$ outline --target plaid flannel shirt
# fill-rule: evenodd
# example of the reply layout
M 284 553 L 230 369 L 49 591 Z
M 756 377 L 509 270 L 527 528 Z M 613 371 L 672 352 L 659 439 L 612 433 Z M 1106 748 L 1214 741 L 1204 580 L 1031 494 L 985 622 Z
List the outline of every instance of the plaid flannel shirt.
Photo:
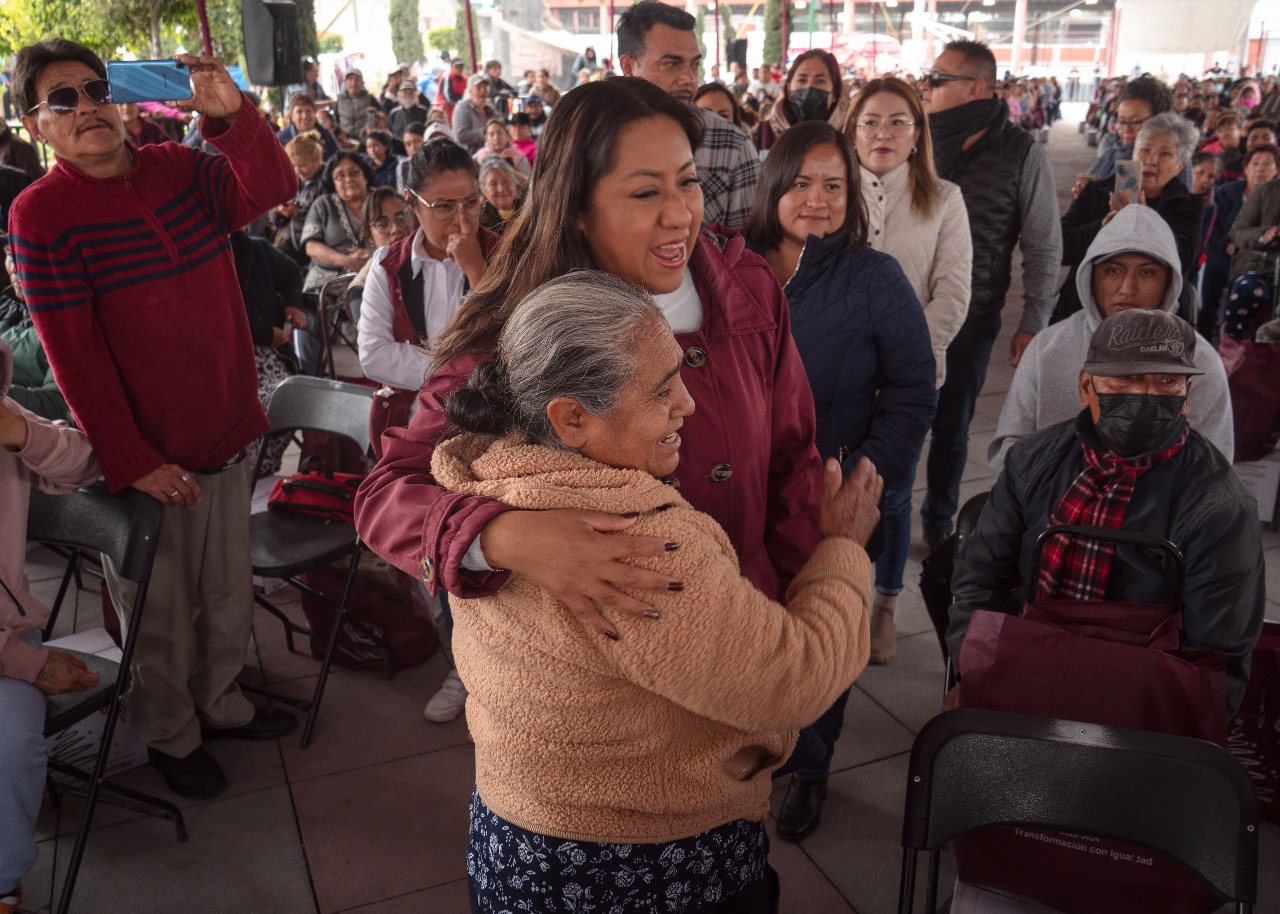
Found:
M 1063 524 L 1105 527 L 1116 529 L 1121 527 L 1137 480 L 1150 469 L 1169 460 L 1180 451 L 1188 436 L 1189 426 L 1184 421 L 1182 432 L 1177 441 L 1164 451 L 1145 457 L 1126 459 L 1090 447 L 1082 441 L 1081 446 L 1086 466 L 1051 513 L 1048 526 Z M 1114 543 L 1091 539 L 1075 539 L 1058 534 L 1045 544 L 1036 590 L 1039 599 L 1102 600 L 1105 596 L 1115 549 Z
M 698 109 L 703 119 L 705 130 L 704 140 L 694 155 L 704 197 L 704 223 L 718 223 L 737 231 L 743 225 L 755 201 L 760 169 L 760 158 L 748 136 L 741 130 L 710 111 Z

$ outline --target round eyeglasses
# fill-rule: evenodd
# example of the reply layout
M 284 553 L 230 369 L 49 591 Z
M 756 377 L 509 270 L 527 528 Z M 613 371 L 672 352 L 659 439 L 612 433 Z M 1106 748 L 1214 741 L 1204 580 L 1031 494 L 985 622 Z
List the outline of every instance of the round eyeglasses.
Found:
M 915 128 L 915 122 L 906 118 L 892 118 L 886 121 L 872 118 L 860 119 L 856 124 L 856 129 L 861 136 L 868 138 L 875 138 L 883 132 L 892 138 L 901 138 L 909 135 Z
M 457 209 L 461 208 L 464 213 L 469 216 L 475 216 L 479 214 L 484 199 L 478 194 L 458 200 L 447 200 L 427 201 L 410 188 L 410 192 L 422 205 L 428 209 L 435 220 L 442 222 L 450 220 Z

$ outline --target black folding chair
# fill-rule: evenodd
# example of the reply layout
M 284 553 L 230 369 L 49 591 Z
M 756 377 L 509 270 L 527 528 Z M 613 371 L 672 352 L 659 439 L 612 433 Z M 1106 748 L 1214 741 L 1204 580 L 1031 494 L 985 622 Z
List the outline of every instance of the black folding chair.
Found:
M 363 545 L 354 525 L 319 518 L 268 510 L 251 515 L 250 521 L 253 574 L 278 579 L 322 602 L 333 610 L 333 622 L 327 634 L 327 646 L 312 698 L 298 699 L 255 687 L 244 687 L 307 712 L 301 743 L 304 748 L 309 745 L 335 650 L 345 622 L 359 629 L 382 654 L 390 671 L 390 652 L 382 638 L 344 613 Z M 275 390 L 266 412 L 272 428 L 266 437 L 289 436 L 305 429 L 350 437 L 366 455 L 369 450 L 369 418 L 374 389 L 327 379 L 296 376 L 285 379 Z M 350 559 L 342 594 L 337 603 L 300 577 L 304 572 L 322 567 L 346 557 Z M 289 650 L 295 651 L 294 633 L 311 636 L 314 631 L 295 622 L 262 595 L 255 593 L 255 602 L 282 622 Z M 255 480 L 261 467 L 254 466 Z
M 936 911 L 940 850 L 960 834 L 995 825 L 1055 829 L 1138 845 L 1171 857 L 1191 869 L 1222 903 L 1234 903 L 1239 914 L 1250 912 L 1257 896 L 1258 820 L 1257 799 L 1248 774 L 1229 752 L 1211 743 L 1183 737 L 984 710 L 962 709 L 938 714 L 918 735 L 912 749 L 905 806 L 899 914 L 913 912 L 918 852 L 929 851 L 926 910 Z
M 173 820 L 180 842 L 188 838 L 180 809 L 168 802 L 103 780 L 122 698 L 126 692 L 159 535 L 163 508 L 153 497 L 129 488 L 113 497 L 102 484 L 66 495 L 52 496 L 35 491 L 31 493 L 27 538 L 73 551 L 99 552 L 111 559 L 121 577 L 136 584 L 137 589 L 132 612 L 126 624 L 121 658 L 118 664 L 96 656 L 76 654 L 101 675 L 97 686 L 90 690 L 49 697 L 44 731 L 46 738 L 57 735 L 106 707 L 102 737 L 90 773 L 59 759 L 49 758 L 49 769 L 86 785 L 82 788 L 50 785 L 55 800 L 59 790 L 83 794 L 85 801 L 57 911 L 63 914 L 69 909 L 97 800 Z M 67 587 L 65 577 L 59 600 Z
M 349 272 L 335 277 L 322 286 L 317 297 L 317 305 L 322 353 L 319 373 L 325 377 L 336 378 L 334 346 L 340 343 L 357 352 L 357 332 L 355 320 L 347 304 L 347 290 L 357 274 Z

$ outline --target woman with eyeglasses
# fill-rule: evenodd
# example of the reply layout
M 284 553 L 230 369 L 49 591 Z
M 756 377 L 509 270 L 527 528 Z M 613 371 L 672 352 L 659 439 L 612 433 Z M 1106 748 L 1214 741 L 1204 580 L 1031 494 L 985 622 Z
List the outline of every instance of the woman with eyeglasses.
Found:
M 410 235 L 418 226 L 412 209 L 404 198 L 390 188 L 378 187 L 373 190 L 365 201 L 363 226 L 362 245 L 376 252 Z M 352 305 L 352 313 L 358 321 L 363 291 L 371 268 L 378 259 L 375 255 L 368 260 L 348 286 L 347 299 Z
M 328 160 L 320 182 L 325 193 L 313 203 L 308 212 L 301 236 L 303 248 L 311 261 L 305 281 L 306 290 L 318 290 L 327 282 L 346 272 L 358 272 L 369 258 L 370 251 L 362 245 L 363 206 L 374 183 L 374 172 L 364 157 L 355 152 L 341 151 Z
M 1130 82 L 1119 97 L 1116 109 L 1114 140 L 1098 153 L 1097 157 L 1086 173 L 1079 175 L 1073 187 L 1073 196 L 1079 197 L 1089 182 L 1098 180 L 1105 181 L 1114 175 L 1117 161 L 1134 159 L 1134 144 L 1140 130 L 1152 117 L 1173 110 L 1173 97 L 1168 88 L 1152 77 L 1141 77 Z M 1192 182 L 1189 170 L 1185 178 L 1188 190 Z
M 797 56 L 787 74 L 781 98 L 776 101 L 769 117 L 761 122 L 758 146 L 762 152 L 767 152 L 784 132 L 794 124 L 813 120 L 826 121 L 838 130 L 843 126 L 849 100 L 842 81 L 839 64 L 830 52 L 819 49 L 812 49 Z
M 430 358 L 423 344 L 440 333 L 453 316 L 466 291 L 480 282 L 485 273 L 487 257 L 497 245 L 498 237 L 479 227 L 480 196 L 475 163 L 461 147 L 445 139 L 426 142 L 411 162 L 403 200 L 410 206 L 390 220 L 416 217 L 417 229 L 376 250 L 368 275 L 359 316 L 359 360 L 366 377 L 398 391 L 390 407 L 374 406 L 387 413 L 390 426 L 407 417 L 408 409 L 426 377 Z
M 1119 210 L 1126 205 L 1145 205 L 1157 210 L 1173 232 L 1184 277 L 1193 270 L 1201 238 L 1203 205 L 1182 180 L 1182 175 L 1194 153 L 1199 134 L 1194 125 L 1176 113 L 1169 111 L 1148 119 L 1137 133 L 1132 149 L 1141 175 L 1139 190 L 1118 193 L 1118 176 L 1092 181 L 1072 204 L 1062 219 L 1063 265 L 1071 268 L 1061 289 L 1052 322 L 1063 320 L 1081 309 L 1081 300 L 1076 284 L 1076 273 L 1095 237 Z M 1190 316 L 1185 304 L 1195 297 L 1190 285 L 1184 284 L 1182 296 L 1185 318 Z
M 921 305 L 900 267 L 891 257 L 868 246 L 868 220 L 852 145 L 844 134 L 824 121 L 794 125 L 779 140 L 764 163 L 757 199 L 744 229 L 750 248 L 763 256 L 786 294 L 795 341 L 812 391 L 816 412 L 816 440 L 820 457 L 839 459 L 847 473 L 865 456 L 879 470 L 886 488 L 904 485 L 920 451 L 935 410 L 935 364 L 929 332 Z M 778 837 L 798 841 L 817 828 L 826 791 L 827 774 L 843 724 L 847 689 L 812 727 L 823 751 L 795 769 L 778 818 Z M 866 548 L 873 562 L 883 549 L 884 535 L 880 526 Z
M 868 213 L 867 243 L 872 249 L 889 254 L 898 262 L 924 310 L 936 366 L 935 385 L 941 389 L 946 373 L 946 350 L 962 326 L 968 313 L 972 266 L 972 244 L 966 207 L 959 187 L 936 176 L 925 111 L 917 93 L 904 81 L 891 77 L 870 81 L 853 101 L 843 132 L 853 140 L 859 164 L 862 198 Z M 897 596 L 901 591 L 911 532 L 912 493 L 920 451 L 915 452 L 909 472 L 885 487 L 881 508 L 884 549 L 876 562 L 876 595 L 871 618 L 871 663 L 888 663 L 896 653 L 895 617 Z

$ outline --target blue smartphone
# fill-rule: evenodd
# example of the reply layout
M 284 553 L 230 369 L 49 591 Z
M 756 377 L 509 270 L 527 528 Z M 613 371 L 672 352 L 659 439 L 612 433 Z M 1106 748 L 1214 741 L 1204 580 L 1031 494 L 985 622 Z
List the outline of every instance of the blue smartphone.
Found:
M 192 93 L 189 69 L 186 65 L 174 60 L 138 60 L 134 61 L 108 61 L 106 65 L 107 77 L 113 103 L 134 103 L 148 101 L 160 102 L 191 99 Z

